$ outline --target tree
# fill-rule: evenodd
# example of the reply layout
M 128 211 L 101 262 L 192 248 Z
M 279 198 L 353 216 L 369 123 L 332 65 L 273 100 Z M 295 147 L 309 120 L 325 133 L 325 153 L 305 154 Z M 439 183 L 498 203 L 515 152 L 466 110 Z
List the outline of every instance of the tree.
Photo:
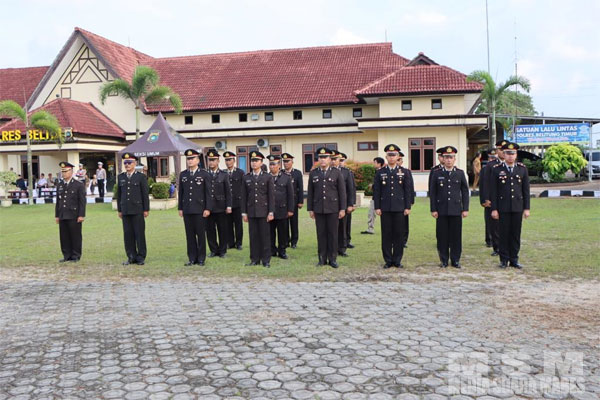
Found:
M 490 138 L 491 145 L 494 145 L 496 141 L 496 113 L 497 113 L 502 94 L 506 92 L 508 88 L 516 84 L 528 93 L 530 89 L 530 83 L 527 78 L 520 76 L 511 76 L 504 82 L 500 84 L 496 84 L 496 83 L 488 72 L 479 70 L 473 72 L 467 77 L 467 81 L 475 81 L 481 83 L 484 87 L 482 93 L 482 101 L 485 105 L 486 110 L 492 114 L 492 134 Z
M 511 115 L 530 116 L 536 115 L 537 113 L 533 104 L 531 96 L 525 93 L 517 92 L 510 90 L 508 90 L 503 92 L 499 99 L 496 111 L 499 114 Z M 513 118 L 501 117 L 496 118 L 501 124 L 506 132 L 512 131 L 513 122 Z M 491 114 L 491 110 L 488 110 L 487 103 L 483 101 L 474 112 L 478 114 L 485 113 Z M 516 125 L 520 124 L 520 119 L 514 118 L 514 124 Z
M 0 101 L 0 116 L 5 116 L 19 120 L 23 122 L 25 126 L 25 131 L 27 150 L 28 191 L 29 205 L 33 204 L 33 185 L 32 154 L 30 132 L 33 128 L 48 132 L 55 139 L 60 149 L 64 140 L 64 137 L 61 131 L 60 124 L 54 115 L 44 110 L 40 110 L 29 115 L 26 110 L 13 100 Z
M 550 146 L 546 151 L 543 158 L 542 163 L 545 172 L 547 172 L 552 181 L 558 181 L 563 179 L 566 172 L 570 169 L 573 173 L 577 173 L 587 165 L 587 163 L 581 151 L 578 147 L 565 143 Z
M 136 67 L 130 84 L 126 81 L 122 79 L 115 79 L 114 81 L 105 83 L 100 89 L 100 101 L 104 105 L 109 94 L 116 94 L 123 98 L 132 100 L 135 106 L 136 118 L 136 139 L 138 139 L 140 134 L 140 109 L 143 104 L 149 104 L 158 103 L 167 99 L 178 114 L 182 112 L 182 102 L 180 96 L 169 87 L 159 85 L 159 75 L 153 68 L 141 65 Z

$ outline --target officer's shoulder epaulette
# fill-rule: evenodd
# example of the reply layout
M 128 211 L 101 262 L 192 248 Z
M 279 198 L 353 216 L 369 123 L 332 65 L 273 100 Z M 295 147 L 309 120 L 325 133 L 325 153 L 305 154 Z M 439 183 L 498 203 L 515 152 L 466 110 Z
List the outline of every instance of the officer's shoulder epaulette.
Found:
M 496 168 L 502 165 L 501 163 L 497 163 L 493 165 L 493 168 Z
M 524 164 L 521 162 L 517 162 L 516 164 L 523 167 L 526 167 L 525 164 Z

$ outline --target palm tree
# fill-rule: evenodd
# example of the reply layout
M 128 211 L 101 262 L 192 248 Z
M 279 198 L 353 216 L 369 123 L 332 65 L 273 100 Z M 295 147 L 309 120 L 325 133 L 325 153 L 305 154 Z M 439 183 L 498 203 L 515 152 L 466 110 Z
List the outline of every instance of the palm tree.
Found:
M 136 139 L 139 139 L 140 129 L 140 109 L 143 104 L 150 104 L 168 100 L 178 115 L 182 110 L 182 102 L 180 96 L 169 87 L 159 85 L 159 77 L 157 72 L 152 68 L 147 66 L 139 65 L 136 68 L 130 83 L 122 79 L 115 79 L 114 81 L 105 83 L 100 89 L 100 101 L 104 105 L 109 94 L 115 94 L 127 99 L 132 100 L 135 106 L 136 116 Z
M 485 108 L 492 113 L 492 134 L 490 139 L 492 147 L 496 141 L 496 109 L 501 96 L 508 88 L 514 85 L 518 85 L 527 92 L 529 92 L 531 86 L 529 80 L 524 77 L 515 75 L 510 77 L 504 82 L 497 85 L 489 73 L 481 70 L 473 71 L 467 78 L 467 81 L 475 81 L 481 83 L 484 87 L 482 93 L 482 99 L 486 104 Z
M 26 110 L 13 100 L 0 101 L 0 116 L 5 116 L 19 120 L 23 122 L 25 126 L 26 135 L 27 155 L 28 185 L 28 192 L 29 204 L 33 204 L 33 182 L 32 159 L 32 154 L 30 134 L 30 129 L 37 129 L 48 132 L 55 139 L 60 149 L 64 140 L 64 137 L 61 131 L 60 125 L 55 116 L 47 111 L 41 110 L 29 115 Z

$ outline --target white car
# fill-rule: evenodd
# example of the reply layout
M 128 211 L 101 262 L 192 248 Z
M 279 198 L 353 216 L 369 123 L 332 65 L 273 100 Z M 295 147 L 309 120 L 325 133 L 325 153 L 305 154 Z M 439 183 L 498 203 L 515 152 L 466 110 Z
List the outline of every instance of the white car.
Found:
M 590 164 L 592 169 L 592 178 L 600 177 L 600 150 L 585 151 L 585 157 L 589 164 L 585 167 L 583 171 L 582 171 L 584 176 L 589 176 Z

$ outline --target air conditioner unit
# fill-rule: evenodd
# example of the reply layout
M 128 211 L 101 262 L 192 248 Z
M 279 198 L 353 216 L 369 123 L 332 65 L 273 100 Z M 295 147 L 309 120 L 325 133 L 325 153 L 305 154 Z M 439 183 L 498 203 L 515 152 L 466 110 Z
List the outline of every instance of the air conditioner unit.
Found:
M 259 138 L 256 143 L 258 147 L 263 148 L 268 147 L 269 145 L 269 143 L 268 139 L 263 138 Z
M 227 142 L 224 140 L 218 140 L 220 141 L 216 141 L 214 146 L 216 150 L 225 150 L 227 147 Z

